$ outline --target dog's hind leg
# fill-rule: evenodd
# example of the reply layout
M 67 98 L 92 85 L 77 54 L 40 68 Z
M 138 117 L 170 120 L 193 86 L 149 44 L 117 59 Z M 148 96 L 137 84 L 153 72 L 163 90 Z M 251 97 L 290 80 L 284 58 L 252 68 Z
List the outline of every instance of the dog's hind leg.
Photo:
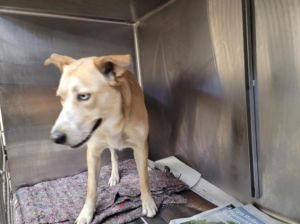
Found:
M 147 143 L 142 147 L 140 147 L 134 148 L 134 156 L 139 176 L 140 188 L 141 193 L 142 207 L 143 215 L 145 215 L 148 217 L 154 217 L 157 211 L 157 207 L 155 203 L 151 194 L 149 186 L 148 173 L 148 147 Z
M 120 180 L 118 166 L 118 156 L 116 150 L 117 149 L 110 149 L 111 155 L 111 159 L 112 167 L 111 176 L 109 180 L 109 185 L 112 186 L 116 185 Z

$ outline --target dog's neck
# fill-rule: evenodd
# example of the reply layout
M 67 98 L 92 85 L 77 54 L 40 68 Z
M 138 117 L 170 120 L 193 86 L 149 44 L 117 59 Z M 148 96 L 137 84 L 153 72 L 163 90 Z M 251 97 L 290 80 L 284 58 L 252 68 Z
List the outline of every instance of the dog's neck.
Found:
M 121 85 L 118 88 L 119 91 L 121 95 L 121 100 L 122 104 L 121 106 L 121 110 L 123 117 L 124 120 L 125 118 L 125 122 L 130 116 L 131 110 L 131 104 L 132 100 L 131 99 L 132 95 L 130 85 L 130 79 L 127 78 L 127 76 L 131 74 L 129 73 L 131 72 L 127 71 L 123 74 L 123 77 L 121 81 L 120 82 Z
M 130 81 L 127 77 L 131 74 L 127 70 L 119 79 L 119 85 L 115 86 L 114 88 L 119 92 L 120 96 L 120 100 L 121 104 L 120 105 L 116 105 L 116 109 L 114 113 L 110 115 L 110 117 L 104 120 L 103 123 L 104 129 L 112 135 L 122 134 L 121 133 L 125 127 L 130 117 L 132 108 L 131 107 L 132 100 L 131 96 L 132 96 L 130 85 Z M 112 132 L 112 129 L 114 133 L 110 133 Z

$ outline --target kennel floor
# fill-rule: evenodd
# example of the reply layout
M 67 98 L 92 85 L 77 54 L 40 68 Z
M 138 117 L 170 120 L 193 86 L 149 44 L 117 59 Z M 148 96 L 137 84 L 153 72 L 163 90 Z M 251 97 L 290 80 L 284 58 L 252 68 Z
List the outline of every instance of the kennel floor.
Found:
M 170 220 L 178 218 L 188 217 L 199 213 L 216 207 L 216 206 L 195 193 L 189 190 L 182 193 L 182 194 L 187 200 L 187 204 L 183 205 L 171 205 L 160 208 L 157 214 L 154 218 L 149 218 L 145 217 L 137 219 L 129 223 L 132 224 L 144 224 L 143 218 L 148 224 L 165 224 L 169 223 Z
M 50 181 L 43 182 L 30 187 L 26 187 L 18 190 L 16 196 L 19 200 L 16 205 L 18 221 L 23 221 L 27 223 L 38 222 L 51 222 L 72 221 L 76 216 L 81 207 L 79 202 L 85 196 L 73 192 L 85 192 L 82 188 L 86 188 L 86 172 L 73 176 Z M 143 217 L 129 223 L 145 223 L 144 220 L 148 223 L 167 223 L 172 219 L 183 217 L 187 217 L 215 207 L 210 203 L 191 191 L 187 190 L 186 185 L 172 176 L 158 170 L 152 170 L 149 174 L 152 181 L 151 185 L 153 192 L 156 196 L 157 203 L 161 204 L 158 214 L 152 219 Z M 136 205 L 134 198 L 138 195 L 138 190 L 134 186 L 138 185 L 138 176 L 134 161 L 132 159 L 120 162 L 119 167 L 122 178 L 122 182 L 119 186 L 115 186 L 114 189 L 103 184 L 100 190 L 99 200 L 102 200 L 104 207 L 99 209 L 99 219 L 93 220 L 96 222 L 105 218 L 104 215 L 108 215 L 114 219 L 113 212 L 117 209 L 125 209 L 129 208 L 128 206 L 134 206 L 131 208 L 140 209 Z M 103 183 L 108 183 L 111 171 L 111 165 L 102 167 L 99 181 Z M 115 197 L 114 193 L 119 194 L 119 199 L 122 200 L 127 197 L 132 198 L 128 201 L 126 206 L 120 207 L 117 200 L 115 206 L 105 208 Z M 170 197 L 163 194 L 171 195 L 173 193 L 179 192 L 185 198 L 186 202 L 183 207 L 181 197 L 175 197 L 173 202 Z M 118 221 L 133 220 L 135 213 L 131 213 L 124 217 L 114 217 Z M 111 197 L 107 197 L 107 188 L 113 192 Z M 163 200 L 167 199 L 166 203 L 161 203 L 159 198 Z M 57 209 L 58 208 L 66 208 L 65 210 Z M 130 183 L 131 188 L 126 187 Z M 76 195 L 76 197 L 70 197 L 70 195 Z M 154 183 L 161 183 L 159 186 Z M 57 206 L 52 207 L 53 203 Z M 180 205 L 182 206 L 175 206 L 174 204 Z M 67 186 L 75 186 L 72 188 Z

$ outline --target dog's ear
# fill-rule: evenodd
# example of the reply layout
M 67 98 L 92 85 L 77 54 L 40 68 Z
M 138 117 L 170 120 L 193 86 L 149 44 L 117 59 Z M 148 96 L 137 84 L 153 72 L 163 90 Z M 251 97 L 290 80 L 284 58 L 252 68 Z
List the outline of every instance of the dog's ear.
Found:
M 108 81 L 109 84 L 113 85 L 117 85 L 118 83 L 118 78 L 122 76 L 122 75 L 127 69 L 130 66 L 131 62 L 131 57 L 128 53 L 128 55 L 114 55 L 99 57 L 94 59 L 94 63 L 96 67 L 97 67 L 101 74 L 103 74 Z
M 71 57 L 62 55 L 61 55 L 53 53 L 54 54 L 51 54 L 49 58 L 44 61 L 44 65 L 54 64 L 56 67 L 60 69 L 60 71 L 62 71 L 64 66 L 67 65 L 68 65 L 75 61 L 76 60 Z

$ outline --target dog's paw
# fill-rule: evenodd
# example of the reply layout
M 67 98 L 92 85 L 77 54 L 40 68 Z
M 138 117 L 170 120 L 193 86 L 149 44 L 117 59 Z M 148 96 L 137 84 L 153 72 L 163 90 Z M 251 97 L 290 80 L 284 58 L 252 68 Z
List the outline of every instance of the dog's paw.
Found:
M 150 195 L 146 197 L 142 197 L 142 209 L 143 215 L 146 215 L 148 217 L 154 217 L 157 211 L 158 210 L 156 205 L 151 195 Z
M 113 172 L 112 170 L 111 176 L 109 180 L 109 186 L 114 186 L 119 183 L 120 180 L 119 173 L 118 171 Z
M 90 224 L 93 218 L 94 209 L 93 211 L 93 209 L 89 209 L 88 206 L 84 206 L 75 222 L 75 224 Z

